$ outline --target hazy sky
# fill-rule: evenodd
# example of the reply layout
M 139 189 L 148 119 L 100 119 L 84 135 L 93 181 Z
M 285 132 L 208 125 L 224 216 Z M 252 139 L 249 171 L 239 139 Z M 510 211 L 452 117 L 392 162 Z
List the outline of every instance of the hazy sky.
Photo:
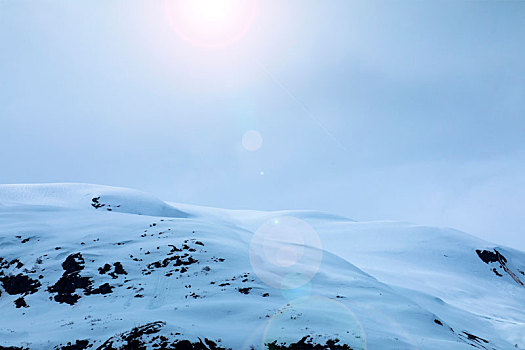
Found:
M 359 220 L 403 220 L 432 225 L 451 226 L 495 242 L 525 250 L 525 2 L 485 1 L 296 1 L 260 0 L 247 32 L 230 45 L 209 48 L 181 37 L 163 0 L 56 1 L 0 0 L 0 183 L 82 182 L 131 187 L 150 192 L 165 200 L 231 208 L 274 209 L 316 209 L 340 214 Z M 259 131 L 263 146 L 254 152 L 243 148 L 242 137 L 249 130 Z

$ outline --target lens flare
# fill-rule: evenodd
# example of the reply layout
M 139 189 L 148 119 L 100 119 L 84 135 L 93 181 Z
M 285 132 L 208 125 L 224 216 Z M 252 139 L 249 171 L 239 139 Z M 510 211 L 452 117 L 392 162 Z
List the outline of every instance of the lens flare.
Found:
M 242 137 L 242 144 L 245 149 L 249 151 L 256 151 L 261 148 L 263 143 L 263 139 L 261 135 L 258 131 L 254 130 L 248 130 Z
M 321 264 L 323 253 L 319 236 L 313 228 L 306 222 L 294 217 L 280 217 L 265 222 L 254 234 L 250 243 L 250 262 L 255 273 L 262 281 L 273 288 L 282 289 L 293 289 L 301 287 L 310 281 L 316 274 Z
M 307 276 L 295 275 L 291 275 L 289 276 L 285 276 L 282 282 L 281 294 L 285 299 L 289 301 L 293 301 L 298 299 L 307 298 L 312 295 L 312 284 L 310 280 Z M 298 285 L 301 287 L 293 288 L 289 288 L 289 286 L 296 286 Z
M 314 296 L 297 299 L 290 302 L 276 312 L 267 325 L 263 342 L 263 346 L 274 343 L 279 346 L 283 344 L 289 345 L 296 342 L 308 335 L 314 342 L 322 344 L 330 340 L 335 341 L 339 345 L 346 345 L 353 349 L 366 350 L 367 346 L 366 336 L 362 326 L 359 320 L 351 310 L 341 302 L 323 297 Z
M 181 38 L 196 46 L 205 47 L 220 47 L 229 45 L 234 43 L 241 39 L 247 32 L 253 23 L 257 10 L 257 0 L 165 0 L 165 4 L 166 12 L 172 27 Z

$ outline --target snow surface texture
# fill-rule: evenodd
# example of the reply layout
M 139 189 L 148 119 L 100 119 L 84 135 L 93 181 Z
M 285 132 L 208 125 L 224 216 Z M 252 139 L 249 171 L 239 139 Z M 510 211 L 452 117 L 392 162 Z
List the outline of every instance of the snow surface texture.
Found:
M 426 227 L 396 222 L 357 222 L 341 217 L 310 211 L 259 212 L 226 210 L 168 203 L 134 190 L 82 184 L 54 184 L 50 185 L 0 185 L 0 349 L 473 349 L 525 349 L 525 253 L 489 243 L 452 229 Z

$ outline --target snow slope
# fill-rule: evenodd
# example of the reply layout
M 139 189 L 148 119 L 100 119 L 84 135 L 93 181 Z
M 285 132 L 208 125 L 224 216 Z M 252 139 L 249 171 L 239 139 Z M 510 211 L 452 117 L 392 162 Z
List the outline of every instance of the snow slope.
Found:
M 497 246 L 452 229 L 425 227 L 395 222 L 356 222 L 342 217 L 311 211 L 287 211 L 273 212 L 235 211 L 168 203 L 134 190 L 82 184 L 52 184 L 48 185 L 1 185 L 0 191 L 0 348 L 49 349 L 373 349 L 525 349 L 525 253 Z

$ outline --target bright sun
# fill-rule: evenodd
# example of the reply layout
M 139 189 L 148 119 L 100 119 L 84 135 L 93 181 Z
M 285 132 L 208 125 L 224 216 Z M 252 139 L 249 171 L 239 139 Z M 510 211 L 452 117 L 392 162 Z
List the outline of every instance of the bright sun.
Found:
M 253 22 L 256 13 L 257 5 L 257 0 L 166 0 L 166 10 L 172 26 L 175 31 L 185 40 L 197 46 L 210 47 L 219 47 L 231 44 L 242 38 L 246 33 Z

